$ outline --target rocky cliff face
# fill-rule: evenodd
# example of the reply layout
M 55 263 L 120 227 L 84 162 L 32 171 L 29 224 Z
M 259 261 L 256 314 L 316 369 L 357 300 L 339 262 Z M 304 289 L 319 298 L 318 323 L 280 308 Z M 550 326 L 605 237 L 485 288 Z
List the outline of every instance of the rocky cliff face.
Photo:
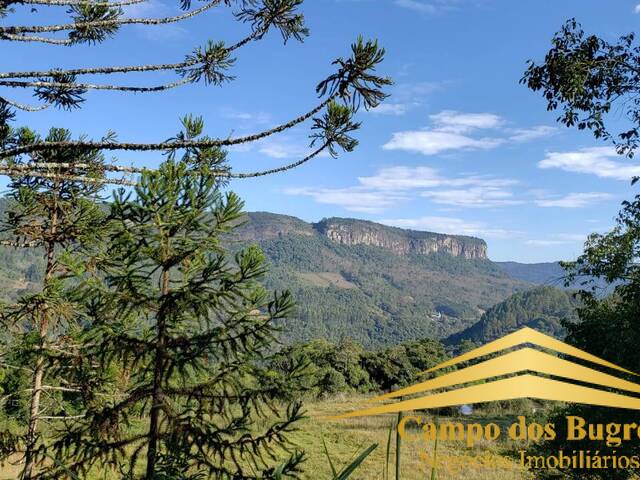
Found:
M 314 224 L 314 228 L 332 241 L 344 245 L 364 245 L 375 246 L 388 249 L 399 255 L 414 254 L 428 254 L 438 252 L 444 252 L 459 257 L 470 259 L 487 259 L 487 245 L 483 240 L 471 237 L 447 235 L 428 232 L 415 231 L 385 226 L 371 222 L 358 220 L 331 218 Z

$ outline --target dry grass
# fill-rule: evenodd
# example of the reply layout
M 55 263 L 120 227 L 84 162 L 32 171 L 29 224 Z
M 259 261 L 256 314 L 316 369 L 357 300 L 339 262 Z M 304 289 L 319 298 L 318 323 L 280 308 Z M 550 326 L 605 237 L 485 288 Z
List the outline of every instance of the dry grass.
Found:
M 302 421 L 299 430 L 293 434 L 292 439 L 307 455 L 303 478 L 311 480 L 330 480 L 331 470 L 324 452 L 322 440 L 323 435 L 330 454 L 338 470 L 347 464 L 355 455 L 373 443 L 378 443 L 378 447 L 349 480 L 382 480 L 386 454 L 386 446 L 390 427 L 396 420 L 396 415 L 384 415 L 337 421 L 328 420 L 329 416 L 361 407 L 365 397 L 339 396 L 329 400 L 307 403 L 308 418 Z M 516 463 L 502 455 L 503 444 L 482 442 L 470 449 L 459 442 L 445 442 L 439 442 L 436 464 L 439 480 L 457 480 L 464 478 L 479 480 L 513 480 L 534 478 Z M 433 443 L 420 440 L 413 442 L 404 441 L 401 452 L 402 480 L 422 480 L 430 478 L 433 461 Z M 19 475 L 19 468 L 10 464 L 0 468 L 0 480 L 14 480 Z M 390 476 L 394 480 L 395 430 L 392 434 Z M 90 480 L 117 478 L 97 471 Z
M 347 464 L 356 451 L 360 451 L 373 443 L 379 443 L 378 447 L 351 478 L 355 480 L 382 480 L 386 454 L 386 445 L 390 427 L 396 420 L 396 415 L 384 415 L 336 421 L 331 421 L 327 417 L 336 413 L 348 411 L 360 407 L 363 399 L 351 397 L 339 397 L 334 399 L 307 405 L 309 417 L 301 426 L 301 430 L 295 436 L 295 440 L 307 453 L 308 459 L 305 466 L 306 479 L 330 479 L 330 469 L 323 450 L 321 438 L 323 434 L 330 453 L 336 464 L 343 465 Z M 439 480 L 457 480 L 464 478 L 483 480 L 504 480 L 529 479 L 533 477 L 515 462 L 499 454 L 504 445 L 484 442 L 470 449 L 459 442 L 445 442 L 439 442 L 436 464 Z M 404 441 L 401 451 L 401 480 L 422 480 L 430 478 L 433 461 L 433 443 L 420 440 L 410 442 Z M 391 449 L 391 461 L 395 460 L 395 430 L 394 430 Z M 394 464 L 390 468 L 391 478 L 394 478 Z

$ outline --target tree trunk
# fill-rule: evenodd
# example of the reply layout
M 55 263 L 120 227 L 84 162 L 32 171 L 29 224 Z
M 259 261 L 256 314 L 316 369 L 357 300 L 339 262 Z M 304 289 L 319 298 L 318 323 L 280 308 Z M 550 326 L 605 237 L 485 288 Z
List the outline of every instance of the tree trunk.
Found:
M 31 480 L 35 463 L 34 452 L 36 447 L 38 431 L 38 419 L 40 412 L 40 402 L 45 365 L 44 352 L 40 350 L 37 356 L 35 368 L 32 381 L 32 394 L 30 408 L 26 450 L 25 455 L 25 467 L 22 475 L 23 480 Z M 41 349 L 43 349 L 48 329 L 48 314 L 45 309 L 42 315 L 38 328 L 41 344 Z M 53 267 L 53 245 L 49 244 L 47 254 L 47 267 L 45 275 L 45 286 L 50 278 Z
M 40 409 L 40 400 L 42 385 L 42 380 L 44 373 L 44 360 L 42 356 L 39 356 L 36 362 L 36 367 L 32 381 L 32 395 L 30 407 L 28 432 L 27 435 L 27 442 L 25 456 L 25 465 L 22 477 L 25 480 L 30 480 L 32 476 L 33 470 L 35 463 L 34 452 L 36 447 L 38 430 L 38 420 Z
M 42 386 L 45 368 L 45 357 L 44 353 L 45 343 L 49 326 L 49 315 L 45 304 L 40 319 L 37 323 L 37 327 L 40 338 L 40 349 L 37 355 L 35 368 L 32 381 L 32 393 L 30 406 L 28 432 L 27 433 L 27 443 L 25 453 L 25 465 L 22 476 L 22 480 L 31 480 L 35 463 L 35 451 L 37 446 L 38 428 L 38 423 L 40 412 L 40 405 Z M 57 202 L 54 202 L 49 233 L 52 237 L 47 241 L 46 252 L 46 264 L 45 273 L 43 281 L 43 291 L 47 287 L 53 275 L 55 256 L 55 236 L 57 229 L 58 218 L 57 211 Z
M 163 402 L 162 376 L 164 368 L 165 344 L 166 324 L 164 316 L 161 312 L 157 318 L 156 330 L 157 334 L 157 340 L 153 378 L 153 388 L 148 438 L 147 463 L 145 480 L 151 480 L 154 478 L 157 454 L 159 431 L 160 414 Z M 169 293 L 169 270 L 163 270 L 161 279 L 162 283 L 161 290 L 161 294 L 163 297 Z

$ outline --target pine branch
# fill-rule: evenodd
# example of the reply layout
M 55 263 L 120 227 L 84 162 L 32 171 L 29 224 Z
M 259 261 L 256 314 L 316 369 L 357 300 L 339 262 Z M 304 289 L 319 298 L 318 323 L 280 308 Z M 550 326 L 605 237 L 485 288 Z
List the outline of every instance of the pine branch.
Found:
M 112 165 L 105 165 L 98 167 L 95 165 L 85 163 L 51 162 L 30 162 L 23 164 L 7 164 L 0 167 L 16 171 L 36 171 L 41 169 L 50 170 L 71 170 L 75 169 L 84 170 L 88 169 L 97 170 L 101 170 L 107 172 L 115 172 L 142 173 L 150 169 L 136 167 Z
M 18 78 L 41 77 L 50 77 L 57 74 L 77 76 L 78 75 L 123 73 L 142 72 L 170 70 L 175 70 L 194 65 L 198 62 L 194 60 L 175 63 L 145 65 L 123 66 L 106 67 L 84 68 L 80 68 L 64 70 L 52 69 L 54 70 L 30 71 L 21 71 L 0 73 L 0 78 Z M 233 47 L 229 47 L 230 51 Z
M 85 418 L 85 415 L 60 416 L 43 415 L 39 415 L 37 418 L 41 420 L 63 420 L 78 419 Z
M 23 243 L 10 241 L 6 240 L 0 240 L 0 245 L 3 246 L 8 246 L 16 248 L 36 248 L 42 246 L 42 243 L 40 242 L 35 241 Z
M 31 112 L 41 111 L 47 109 L 52 105 L 49 103 L 38 106 L 32 106 L 16 102 L 0 96 L 0 101 L 4 102 L 9 105 L 21 110 Z
M 61 46 L 68 46 L 73 44 L 73 41 L 69 39 L 55 39 L 37 36 L 22 35 L 16 34 L 4 33 L 0 32 L 0 39 L 5 40 L 23 42 L 36 42 L 49 44 Z
M 171 150 L 183 148 L 198 148 L 225 147 L 257 141 L 287 130 L 307 120 L 320 111 L 336 98 L 339 94 L 335 93 L 310 111 L 288 122 L 273 128 L 256 134 L 240 137 L 223 139 L 175 140 L 156 143 L 122 143 L 110 141 L 71 141 L 49 142 L 37 142 L 18 147 L 0 151 L 0 158 L 10 158 L 22 154 L 57 149 L 73 148 L 79 150 L 95 150 L 112 151 L 116 150 L 133 151 L 148 151 Z
M 81 390 L 76 388 L 73 388 L 57 386 L 41 385 L 39 389 L 40 390 L 42 391 L 47 390 L 52 391 L 73 392 L 81 392 Z M 32 388 L 28 388 L 21 391 L 25 392 L 32 392 L 35 390 Z
M 75 175 L 64 173 L 45 172 L 38 170 L 34 170 L 34 168 L 48 168 L 40 164 L 15 167 L 0 167 L 0 175 L 29 177 L 80 182 L 99 185 L 109 185 L 136 186 L 140 183 L 136 181 L 123 178 L 91 177 L 80 175 Z M 233 173 L 226 171 L 210 171 L 211 174 L 220 178 L 241 179 L 245 179 L 261 177 L 280 173 L 291 170 L 304 164 L 315 158 L 328 148 L 328 144 L 324 144 L 302 159 L 290 164 L 280 167 L 267 170 L 242 173 Z M 126 167 L 107 166 L 104 171 L 110 171 L 136 173 L 151 172 L 153 169 Z M 17 246 L 30 246 L 27 244 L 15 244 L 12 242 L 0 241 L 0 245 Z M 84 168 L 83 163 L 75 166 L 77 168 Z M 65 164 L 72 168 L 73 164 Z M 60 168 L 60 165 L 53 164 Z
M 84 5 L 96 7 L 120 7 L 133 5 L 147 2 L 149 0 L 124 0 L 109 2 L 101 2 L 89 0 L 10 0 L 2 3 L 5 7 L 13 4 L 28 5 L 59 6 L 73 6 Z
M 69 76 L 101 74 L 127 73 L 174 70 L 172 71 L 179 71 L 196 65 L 202 63 L 200 58 L 189 56 L 188 59 L 182 62 L 160 64 L 106 67 L 82 68 L 63 70 L 57 69 L 38 71 L 26 71 L 6 72 L 0 73 L 0 79 L 38 77 Z M 260 32 L 253 32 L 253 33 L 234 44 L 225 48 L 226 52 L 230 53 L 240 48 L 260 36 Z
M 106 178 L 99 178 L 89 177 L 82 175 L 74 175 L 62 173 L 54 173 L 35 171 L 18 170 L 9 168 L 0 168 L 0 175 L 5 175 L 11 177 L 16 177 L 23 178 L 28 177 L 39 178 L 43 178 L 55 180 L 60 180 L 83 183 L 87 184 L 102 185 L 106 184 L 128 186 L 134 186 L 138 184 L 136 182 L 125 179 L 118 179 L 114 178 L 110 179 Z
M 179 22 L 196 16 L 220 4 L 222 0 L 213 0 L 198 9 L 179 15 L 153 19 L 147 18 L 123 18 L 86 22 L 77 22 L 73 23 L 43 26 L 16 26 L 0 27 L 0 37 L 4 34 L 12 35 L 24 33 L 46 33 L 71 30 L 128 25 L 136 24 L 141 25 L 164 25 Z
M 185 78 L 181 80 L 151 87 L 126 86 L 110 85 L 104 85 L 85 83 L 67 83 L 40 81 L 27 81 L 5 80 L 0 80 L 0 86 L 19 88 L 77 88 L 83 90 L 91 89 L 92 90 L 103 90 L 120 91 L 140 93 L 147 92 L 158 92 L 168 90 L 194 82 L 191 78 Z
M 0 363 L 0 366 L 4 368 L 9 368 L 17 370 L 23 370 L 29 372 L 33 372 L 33 370 L 27 367 L 4 363 Z

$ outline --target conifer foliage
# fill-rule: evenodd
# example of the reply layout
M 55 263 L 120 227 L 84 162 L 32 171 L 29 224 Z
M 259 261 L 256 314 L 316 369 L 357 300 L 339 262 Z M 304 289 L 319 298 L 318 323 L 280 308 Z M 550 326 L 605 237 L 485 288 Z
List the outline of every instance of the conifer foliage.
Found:
M 67 274 L 65 258 L 82 245 L 93 243 L 98 239 L 103 215 L 96 202 L 98 188 L 95 183 L 61 178 L 34 177 L 27 174 L 12 177 L 10 185 L 11 206 L 6 213 L 2 226 L 6 239 L 1 243 L 18 248 L 40 248 L 45 260 L 39 288 L 35 293 L 24 295 L 18 302 L 3 309 L 2 320 L 11 340 L 2 350 L 2 363 L 27 374 L 24 380 L 29 383 L 7 393 L 3 400 L 15 404 L 23 401 L 29 405 L 25 420 L 27 427 L 25 436 L 8 436 L 11 441 L 3 446 L 7 453 L 24 452 L 23 478 L 31 478 L 38 453 L 42 446 L 39 424 L 44 418 L 48 423 L 70 419 L 68 412 L 64 412 L 62 395 L 72 396 L 81 394 L 81 387 L 59 374 L 76 356 L 77 343 L 74 338 L 81 327 L 76 321 L 81 307 L 66 296 Z M 79 152 L 72 149 L 51 149 L 26 158 L 18 157 L 12 161 L 17 172 L 33 161 L 47 163 L 52 172 L 71 162 L 83 163 L 83 177 L 99 179 L 103 162 L 102 154 L 97 150 Z M 44 141 L 68 141 L 71 133 L 63 129 L 52 129 Z M 25 141 L 38 141 L 37 135 L 23 128 L 19 132 L 7 131 L 7 137 L 20 137 Z
M 64 469 L 84 475 L 92 467 L 102 471 L 116 464 L 124 478 L 132 478 L 144 468 L 144 478 L 273 478 L 277 469 L 280 475 L 295 475 L 304 456 L 293 450 L 283 462 L 277 460 L 287 446 L 286 435 L 303 414 L 298 402 L 285 406 L 276 403 L 299 372 L 296 368 L 276 383 L 267 380 L 263 365 L 277 333 L 272 322 L 289 314 L 294 303 L 288 292 L 269 294 L 258 282 L 265 272 L 264 256 L 257 247 L 248 247 L 230 258 L 220 241 L 233 230 L 241 216 L 242 203 L 234 193 L 222 194 L 220 180 L 209 172 L 223 169 L 224 155 L 220 150 L 208 150 L 167 160 L 157 171 L 144 173 L 134 192 L 117 191 L 108 218 L 111 242 L 90 262 L 96 269 L 89 272 L 76 265 L 86 278 L 79 290 L 87 306 L 87 320 L 91 325 L 83 358 L 97 359 L 101 371 L 109 371 L 114 364 L 131 375 L 127 387 L 110 401 L 96 404 L 56 442 L 57 457 L 70 459 Z M 46 475 L 56 479 L 62 472 L 54 465 Z M 199 123 L 197 119 L 184 120 L 188 130 Z

